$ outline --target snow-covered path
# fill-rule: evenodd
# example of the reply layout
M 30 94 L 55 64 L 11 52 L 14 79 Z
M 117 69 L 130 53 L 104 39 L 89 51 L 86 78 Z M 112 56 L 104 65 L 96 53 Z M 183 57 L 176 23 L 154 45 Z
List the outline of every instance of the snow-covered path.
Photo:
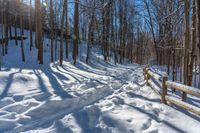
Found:
M 200 119 L 196 116 L 191 117 L 166 105 L 161 104 L 159 98 L 150 88 L 145 86 L 142 71 L 142 67 L 137 65 L 126 65 L 128 66 L 117 65 L 96 61 L 90 66 L 80 61 L 79 61 L 77 66 L 74 66 L 69 63 L 65 63 L 64 67 L 59 67 L 58 65 L 44 66 L 42 68 L 28 69 L 13 69 L 1 72 L 0 76 L 1 83 L 1 87 L 7 89 L 7 91 L 3 90 L 2 91 L 0 106 L 0 132 L 59 132 L 68 133 L 72 132 L 79 133 L 122 133 L 135 132 L 154 133 L 159 132 L 168 133 L 185 132 L 198 133 L 200 130 Z

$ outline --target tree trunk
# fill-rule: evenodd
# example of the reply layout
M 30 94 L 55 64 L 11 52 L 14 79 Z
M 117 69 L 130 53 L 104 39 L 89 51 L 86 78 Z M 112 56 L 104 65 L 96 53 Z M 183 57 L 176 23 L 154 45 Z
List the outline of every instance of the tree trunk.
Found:
M 64 32 L 64 21 L 66 10 L 66 5 L 67 1 L 65 0 L 64 0 L 63 9 L 61 20 L 61 36 L 60 49 L 60 66 L 62 66 L 63 60 L 63 46 Z
M 200 1 L 198 0 L 196 0 L 197 10 L 197 17 L 198 27 L 197 25 L 198 32 L 197 30 L 198 34 L 197 33 L 198 37 L 196 38 L 198 38 L 197 45 L 199 49 L 199 57 L 198 55 L 199 59 L 199 71 L 200 69 Z M 200 70 L 199 73 L 199 82 L 198 86 L 200 89 Z
M 72 54 L 74 62 L 73 61 L 74 66 L 76 64 L 76 60 L 78 48 L 78 44 L 79 34 L 78 36 L 79 32 L 78 30 L 79 30 L 78 26 L 79 28 L 79 2 L 78 4 L 79 1 L 78 0 L 74 0 L 75 4 L 74 13 L 74 38 L 73 36 L 74 40 L 73 51 L 73 56 Z
M 38 0 L 35 0 L 35 27 L 36 25 L 35 30 L 36 30 L 35 33 L 35 47 L 38 48 L 38 19 L 37 21 L 38 17 L 38 9 L 39 9 L 37 5 L 38 5 Z
M 4 34 L 4 24 L 3 26 L 4 22 L 4 10 L 2 4 L 3 6 L 3 2 L 1 1 L 2 2 L 1 5 L 1 30 L 2 44 L 2 48 L 1 46 L 2 51 L 2 55 L 3 57 L 5 53 L 4 48 L 4 40 L 3 42 Z
M 145 6 L 146 6 L 149 17 L 150 23 L 149 21 L 150 25 L 151 31 L 153 39 L 155 49 L 156 59 L 157 64 L 158 62 L 158 51 L 156 39 L 154 31 L 154 27 L 153 24 L 154 26 L 151 13 L 149 8 L 149 4 L 148 4 L 147 0 L 145 0 Z
M 41 12 L 42 12 L 40 0 L 36 0 L 36 5 L 35 5 L 37 10 L 36 19 L 36 23 L 37 27 L 36 28 L 37 32 L 36 33 L 37 39 L 36 43 L 37 41 L 38 51 L 38 60 L 39 64 L 43 64 L 43 50 L 42 35 L 42 17 Z
M 21 51 L 22 57 L 22 61 L 25 62 L 25 57 L 24 50 L 23 37 L 23 21 L 22 10 L 21 5 L 19 5 L 20 7 L 20 28 L 21 42 Z M 22 0 L 22 2 L 23 2 L 23 1 Z M 19 4 L 20 4 L 20 3 L 19 2 Z
M 69 53 L 68 50 L 69 52 L 68 48 L 69 50 L 68 41 L 68 0 L 66 0 L 66 59 L 68 59 L 68 55 Z
M 184 1 L 185 3 L 185 21 L 184 19 L 185 23 L 185 29 L 184 44 L 184 67 L 183 71 L 184 70 L 183 74 L 184 78 L 184 84 L 188 85 L 188 80 L 189 82 L 188 78 L 189 68 L 188 70 L 189 59 L 189 55 L 188 50 L 189 52 L 190 38 L 190 9 L 189 11 L 190 7 L 190 0 L 186 0 Z M 186 101 L 187 95 L 184 91 L 183 93 L 182 98 L 183 101 Z
M 9 37 L 10 38 L 12 38 L 12 15 L 8 15 L 9 21 L 9 34 L 10 32 Z
M 30 5 L 29 9 L 30 8 L 29 10 L 30 14 L 29 19 L 29 23 L 30 37 L 30 52 L 32 49 L 33 45 L 32 32 L 32 0 L 30 0 Z
M 190 48 L 190 55 L 189 59 L 190 57 L 188 68 L 189 66 L 188 85 L 192 86 L 190 85 L 192 85 L 193 77 L 193 72 L 195 57 L 196 52 L 195 51 L 196 47 L 195 46 L 197 45 L 197 41 L 195 40 L 197 40 L 196 36 L 197 38 L 196 29 L 197 23 L 196 19 L 197 21 L 196 16 L 196 0 L 191 1 L 193 2 L 192 11 L 193 9 L 192 22 L 192 44 Z
M 9 40 L 8 35 L 8 1 L 6 1 L 5 5 L 6 3 L 6 8 L 4 12 L 4 23 L 5 37 L 5 54 L 9 53 L 8 52 L 8 44 Z
M 15 28 L 14 26 L 15 30 L 15 45 L 18 45 L 17 34 L 17 15 L 15 15 Z
M 53 40 L 54 32 L 54 25 L 53 27 L 54 22 L 53 24 L 53 19 L 54 15 L 52 14 L 54 14 L 53 7 L 52 0 L 50 0 L 50 22 L 51 36 L 51 62 L 55 61 L 54 60 L 53 55 L 54 57 L 53 53 L 54 54 L 53 50 L 54 46 L 53 48 L 53 44 L 54 38 Z

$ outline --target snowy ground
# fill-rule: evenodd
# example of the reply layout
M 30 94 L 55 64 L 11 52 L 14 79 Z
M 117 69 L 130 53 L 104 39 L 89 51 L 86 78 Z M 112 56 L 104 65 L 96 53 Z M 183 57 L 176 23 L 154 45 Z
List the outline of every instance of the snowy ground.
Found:
M 69 62 L 64 62 L 63 68 L 57 63 L 48 65 L 49 58 L 49 52 L 45 52 L 45 57 L 48 57 L 45 61 L 45 64 L 41 66 L 36 63 L 36 56 L 35 52 L 30 53 L 26 49 L 26 53 L 28 61 L 25 63 L 21 63 L 20 51 L 19 46 L 10 46 L 9 52 L 11 53 L 4 60 L 4 66 L 0 74 L 0 132 L 31 132 L 45 133 L 49 132 L 58 133 L 129 133 L 182 133 L 186 132 L 191 133 L 200 133 L 200 117 L 194 115 L 178 109 L 161 104 L 160 99 L 149 87 L 145 86 L 142 71 L 142 67 L 138 65 L 115 65 L 111 63 L 106 63 L 101 60 L 101 56 L 92 58 L 89 66 L 79 59 L 76 67 Z

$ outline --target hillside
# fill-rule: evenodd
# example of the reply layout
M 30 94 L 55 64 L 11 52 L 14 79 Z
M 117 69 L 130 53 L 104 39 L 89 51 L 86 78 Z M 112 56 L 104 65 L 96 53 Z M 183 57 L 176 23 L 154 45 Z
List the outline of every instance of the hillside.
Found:
M 85 64 L 85 53 L 87 45 L 83 44 L 80 45 L 81 56 L 79 58 L 76 65 L 72 65 L 70 61 L 64 61 L 62 68 L 58 62 L 50 63 L 50 58 L 49 53 L 50 49 L 46 44 L 44 50 L 44 65 L 38 65 L 36 61 L 37 53 L 36 48 L 30 53 L 27 39 L 25 42 L 25 49 L 27 61 L 25 63 L 21 63 L 20 46 L 14 46 L 14 41 L 9 43 L 9 54 L 4 57 L 2 70 L 0 73 L 0 132 L 9 132 L 13 133 L 22 132 L 36 132 L 45 133 L 49 132 L 60 133 L 127 133 L 181 133 L 185 132 L 192 133 L 198 133 L 200 129 L 200 118 L 183 110 L 168 106 L 160 103 L 160 97 L 150 88 L 145 85 L 142 70 L 144 67 L 136 64 L 125 64 L 123 65 L 110 63 L 103 61 L 100 50 L 96 47 L 93 48 L 90 64 Z

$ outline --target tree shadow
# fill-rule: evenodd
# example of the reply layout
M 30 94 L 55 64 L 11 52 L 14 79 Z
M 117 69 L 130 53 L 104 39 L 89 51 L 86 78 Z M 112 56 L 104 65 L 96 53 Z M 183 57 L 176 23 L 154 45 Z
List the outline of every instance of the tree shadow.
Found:
M 111 129 L 107 128 L 103 128 L 98 126 L 101 122 L 102 121 L 109 127 L 117 128 L 119 132 L 128 132 L 128 127 L 126 127 L 123 123 L 109 115 L 110 114 L 104 114 L 102 113 L 100 108 L 96 106 L 92 106 L 88 108 L 83 108 L 83 109 L 77 112 L 73 113 L 73 115 L 77 123 L 80 127 L 84 133 L 96 133 L 111 132 Z
M 12 84 L 14 75 L 18 73 L 19 72 L 15 72 L 15 73 L 10 74 L 8 78 L 7 77 L 8 80 L 6 85 L 4 89 L 3 90 L 3 91 L 0 96 L 0 100 L 1 99 L 7 96 L 9 90 Z
M 125 105 L 126 105 L 133 108 L 138 111 L 144 114 L 145 114 L 154 120 L 158 123 L 163 123 L 164 124 L 178 133 L 185 133 L 185 131 L 168 122 L 169 121 L 161 120 L 157 117 L 157 115 L 150 113 L 138 107 L 125 103 Z
M 46 70 L 44 69 L 41 70 L 44 72 L 44 73 L 48 78 L 51 85 L 54 90 L 54 93 L 58 96 L 59 96 L 63 99 L 68 98 L 72 98 L 73 96 L 69 94 L 64 90 L 63 89 L 63 88 L 60 84 L 57 78 L 55 77 L 61 77 L 67 80 L 69 80 L 69 79 L 61 74 L 54 72 L 51 68 Z
M 90 73 L 92 73 L 100 75 L 105 75 L 105 71 L 100 70 L 95 68 L 90 67 L 92 66 L 86 65 L 86 64 L 81 62 L 77 62 L 76 66 L 74 66 L 78 69 L 80 69 Z
M 97 79 L 88 77 L 89 76 L 85 76 L 78 73 L 78 70 L 77 72 L 73 71 L 72 71 L 64 66 L 62 66 L 63 69 L 68 72 L 68 73 L 71 77 L 73 73 L 74 74 L 77 76 L 81 77 L 85 79 L 88 79 L 92 81 L 97 81 L 95 82 L 99 83 L 103 85 L 108 85 L 102 82 Z M 81 81 L 80 80 L 80 82 L 81 82 Z
M 60 67 L 63 68 L 64 70 L 64 71 L 59 68 L 59 66 L 56 65 L 56 68 L 59 72 L 64 73 L 70 76 L 74 79 L 80 83 L 81 83 L 81 80 L 78 78 L 76 78 L 80 75 L 75 75 L 75 76 L 66 70 L 65 69 L 64 67 Z M 83 78 L 82 76 L 81 78 Z M 74 72 L 74 74 L 75 74 L 75 73 Z
M 179 111 L 184 114 L 200 122 L 200 117 L 198 115 L 194 114 L 193 114 L 190 112 L 180 107 L 173 105 L 169 107 L 175 108 L 174 109 Z
M 123 104 L 128 106 L 142 113 L 143 114 L 147 115 L 148 116 L 152 119 L 156 121 L 157 123 L 161 123 L 165 124 L 165 125 L 179 133 L 185 133 L 185 131 L 168 122 L 169 121 L 161 120 L 159 119 L 158 115 L 150 113 L 148 111 L 133 105 L 127 103 L 122 99 L 118 97 L 118 100 L 119 98 L 122 104 L 123 102 Z M 149 99 L 141 97 L 143 98 L 141 99 L 149 100 Z M 155 102 L 157 101 L 152 101 Z
M 94 109 L 96 110 L 92 113 L 89 113 L 89 112 L 83 109 L 84 110 L 80 110 L 79 112 L 74 113 L 74 115 L 73 115 L 75 118 L 77 123 L 80 127 L 84 133 L 102 133 L 102 131 L 100 127 L 96 127 L 96 124 L 100 123 L 99 122 L 98 120 L 100 116 L 100 109 Z M 92 118 L 94 119 L 91 119 Z
M 47 86 L 45 86 L 44 81 L 41 77 L 38 70 L 34 69 L 33 70 L 34 74 L 37 76 L 38 82 L 38 84 L 41 86 L 39 88 L 43 93 L 39 95 L 33 96 L 36 100 L 41 101 L 48 100 L 48 98 L 52 95 L 48 90 Z
M 48 90 L 45 85 L 44 82 L 39 73 L 38 70 L 33 69 L 34 74 L 36 75 L 38 80 L 38 84 L 40 85 L 40 90 L 45 93 L 49 93 Z
M 154 102 L 156 103 L 160 102 L 160 99 L 150 99 L 141 95 L 137 95 L 137 94 L 131 92 L 127 92 L 128 95 L 132 98 L 136 97 L 137 98 L 147 101 Z
M 176 106 L 172 104 L 172 106 L 171 107 L 185 114 L 198 121 L 200 121 L 200 117 L 198 115 L 191 113 L 191 112 L 184 109 L 178 106 Z M 200 100 L 198 100 L 194 98 L 189 95 L 188 94 L 187 101 L 186 102 L 190 104 L 199 108 L 200 108 L 200 104 L 198 104 L 200 101 Z M 171 92 L 169 94 L 173 96 L 174 97 L 176 97 L 180 99 L 181 100 L 182 93 L 180 92 L 182 91 L 176 91 L 174 94 L 171 89 L 167 92 Z
M 132 81 L 132 83 L 133 83 L 140 87 L 143 87 L 147 84 L 144 82 L 140 84 L 139 82 Z

